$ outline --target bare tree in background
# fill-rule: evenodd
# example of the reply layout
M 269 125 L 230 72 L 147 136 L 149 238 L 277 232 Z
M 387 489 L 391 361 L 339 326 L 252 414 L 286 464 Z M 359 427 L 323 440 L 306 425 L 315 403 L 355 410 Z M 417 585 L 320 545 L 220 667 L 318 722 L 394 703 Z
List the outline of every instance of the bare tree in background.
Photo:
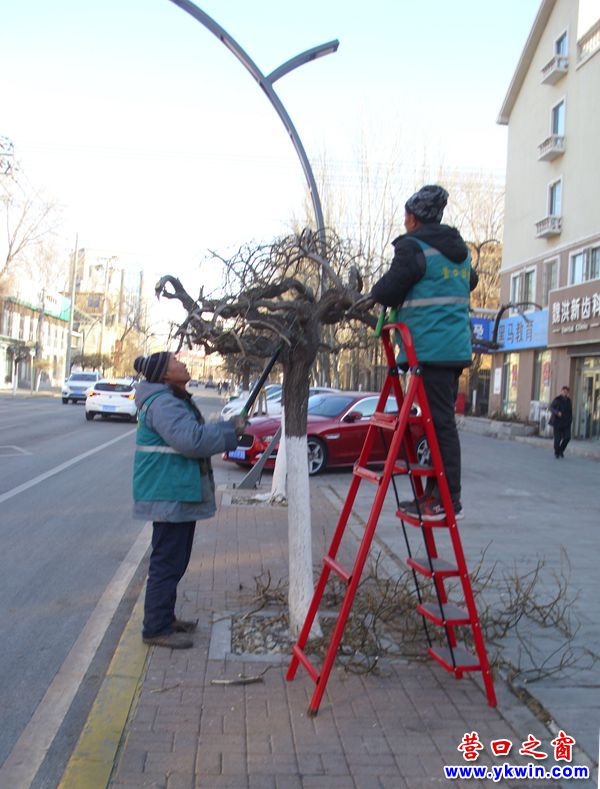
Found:
M 333 352 L 334 348 L 324 343 L 322 328 L 356 319 L 375 326 L 375 320 L 361 304 L 362 281 L 357 266 L 357 254 L 350 244 L 329 232 L 324 242 L 310 231 L 306 230 L 263 246 L 242 248 L 229 260 L 222 260 L 227 272 L 226 295 L 221 299 L 192 298 L 175 277 L 163 276 L 157 287 L 157 292 L 181 302 L 188 315 L 179 328 L 180 339 L 192 345 L 203 346 L 206 353 L 241 354 L 250 358 L 268 359 L 278 346 L 282 345 L 280 360 L 283 370 L 283 401 L 285 416 L 285 446 L 288 474 L 289 579 L 290 626 L 296 634 L 302 626 L 313 593 L 311 527 L 306 434 L 308 393 L 311 368 L 319 351 Z
M 58 226 L 59 220 L 57 209 L 55 204 L 42 198 L 31 189 L 21 174 L 3 176 L 0 180 L 0 221 L 2 225 L 2 235 L 0 235 L 0 286 L 5 288 L 8 281 L 18 273 L 25 273 L 32 277 L 37 277 L 37 264 L 42 264 L 52 248 L 53 236 Z
M 498 309 L 500 301 L 500 270 L 502 255 L 502 245 L 504 214 L 504 189 L 487 173 L 440 176 L 450 192 L 450 199 L 444 218 L 447 223 L 456 225 L 470 248 L 472 265 L 479 275 L 478 285 L 471 295 L 471 304 L 472 308 Z M 478 389 L 485 357 L 480 353 L 475 353 L 469 372 L 469 386 L 470 394 Z

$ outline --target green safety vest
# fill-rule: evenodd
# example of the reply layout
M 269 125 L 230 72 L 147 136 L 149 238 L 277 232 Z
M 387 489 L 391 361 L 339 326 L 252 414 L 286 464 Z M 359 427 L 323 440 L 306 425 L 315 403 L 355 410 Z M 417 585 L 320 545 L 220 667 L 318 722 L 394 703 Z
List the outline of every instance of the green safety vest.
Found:
M 153 400 L 168 392 L 162 391 L 150 396 L 139 410 L 133 478 L 133 498 L 137 501 L 163 501 L 202 502 L 202 485 L 199 459 L 186 457 L 171 447 L 155 432 L 146 425 L 146 414 L 148 407 Z
M 436 249 L 415 238 L 411 239 L 422 248 L 426 262 L 425 274 L 409 291 L 397 314 L 397 321 L 404 323 L 409 327 L 419 362 L 464 362 L 470 365 L 472 353 L 469 310 L 470 294 L 470 256 L 461 263 L 453 263 Z M 397 363 L 406 362 L 406 353 L 401 345 Z

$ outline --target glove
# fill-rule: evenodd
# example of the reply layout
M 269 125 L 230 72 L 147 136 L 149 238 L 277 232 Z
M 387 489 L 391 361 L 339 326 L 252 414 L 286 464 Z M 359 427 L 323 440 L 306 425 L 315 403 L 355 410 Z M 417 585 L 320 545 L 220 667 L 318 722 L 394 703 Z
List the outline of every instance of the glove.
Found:
M 246 426 L 250 423 L 244 415 L 240 414 L 232 417 L 230 421 L 233 425 L 236 434 L 239 439 L 244 433 Z

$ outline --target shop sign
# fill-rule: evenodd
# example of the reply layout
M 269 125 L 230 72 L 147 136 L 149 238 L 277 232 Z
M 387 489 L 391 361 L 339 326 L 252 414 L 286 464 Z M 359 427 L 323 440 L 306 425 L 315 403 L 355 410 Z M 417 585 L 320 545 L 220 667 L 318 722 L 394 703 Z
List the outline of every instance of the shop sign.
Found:
M 551 291 L 549 295 L 549 318 L 548 347 L 553 347 L 587 343 L 600 341 L 600 283 L 598 279 L 578 285 Z
M 493 327 L 493 320 L 486 318 L 475 318 L 471 317 L 471 323 L 473 336 L 475 341 L 489 341 L 492 339 Z
M 522 349 L 542 347 L 546 347 L 548 343 L 548 309 L 526 312 L 524 316 L 518 315 L 502 319 L 498 330 L 497 341 L 500 347 L 497 352 L 510 352 Z

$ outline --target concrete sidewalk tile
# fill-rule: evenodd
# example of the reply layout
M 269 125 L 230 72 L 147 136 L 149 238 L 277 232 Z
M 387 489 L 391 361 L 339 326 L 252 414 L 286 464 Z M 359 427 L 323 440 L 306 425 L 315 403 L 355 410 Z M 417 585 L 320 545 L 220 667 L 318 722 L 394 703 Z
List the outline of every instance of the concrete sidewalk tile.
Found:
M 323 776 L 303 776 L 302 781 L 302 785 L 303 789 L 353 789 L 356 785 L 353 779 L 349 776 L 337 776 L 327 775 L 324 782 Z
M 201 775 L 196 778 L 196 786 L 199 789 L 249 789 L 249 779 L 241 775 L 239 776 L 224 775 L 220 776 L 203 776 Z
M 195 772 L 199 774 L 222 775 L 222 750 L 213 746 L 199 746 L 196 753 L 195 766 Z
M 303 782 L 301 776 L 293 776 L 275 776 L 275 785 L 276 789 L 303 789 Z M 264 789 L 259 783 L 251 784 L 252 787 L 256 787 L 256 789 Z
M 195 783 L 193 776 L 189 773 L 185 772 L 174 772 L 169 774 L 167 781 L 167 789 L 194 789 Z
M 148 753 L 145 765 L 145 772 L 156 773 L 161 771 L 165 774 L 177 771 L 191 773 L 193 772 L 196 754 L 194 750 L 181 751 L 177 753 Z

